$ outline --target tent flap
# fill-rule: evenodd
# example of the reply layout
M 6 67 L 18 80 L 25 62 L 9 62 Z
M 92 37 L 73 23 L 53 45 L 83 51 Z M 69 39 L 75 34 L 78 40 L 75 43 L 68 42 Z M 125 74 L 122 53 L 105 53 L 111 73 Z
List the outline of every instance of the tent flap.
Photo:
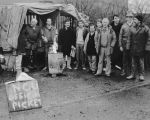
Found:
M 64 12 L 69 14 L 77 19 L 79 19 L 80 16 L 77 10 L 73 5 L 69 4 L 65 5 L 67 4 L 60 4 L 46 3 L 16 3 L 16 5 L 21 6 L 27 7 L 27 8 L 37 14 L 42 15 L 50 13 L 56 10 L 59 10 L 64 11 Z
M 16 49 L 17 47 L 18 40 L 17 42 L 17 40 L 21 29 L 24 21 L 24 17 L 25 19 L 27 9 L 23 8 L 25 7 L 15 6 L 6 6 L 4 7 L 1 8 L 2 17 L 0 25 L 4 27 L 1 27 L 1 32 L 0 30 L 1 36 L 1 40 L 0 38 L 1 44 L 1 46 L 5 49 L 3 50 L 8 51 L 12 50 L 12 48 Z

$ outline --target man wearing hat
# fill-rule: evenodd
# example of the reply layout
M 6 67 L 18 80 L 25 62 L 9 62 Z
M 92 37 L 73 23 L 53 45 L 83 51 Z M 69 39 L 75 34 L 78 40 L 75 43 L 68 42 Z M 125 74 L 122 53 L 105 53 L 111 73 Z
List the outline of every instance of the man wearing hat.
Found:
M 145 80 L 144 79 L 144 58 L 145 50 L 149 50 L 150 46 L 150 31 L 149 27 L 143 24 L 143 16 L 141 15 L 136 15 L 134 18 L 133 23 L 134 21 L 134 25 L 131 29 L 130 35 L 129 38 L 131 42 L 130 44 L 131 48 L 132 60 L 132 71 L 131 75 L 127 77 L 127 79 L 131 79 L 136 78 L 136 73 L 138 73 L 139 79 L 141 81 Z
M 123 53 L 123 57 L 122 61 L 123 59 L 122 63 L 123 61 L 123 66 L 121 74 L 121 76 L 128 75 L 131 73 L 131 61 L 130 46 L 130 42 L 129 38 L 130 30 L 133 24 L 133 14 L 130 12 L 128 12 L 126 16 L 126 23 L 123 24 L 120 31 L 119 38 L 119 43 L 120 49 Z

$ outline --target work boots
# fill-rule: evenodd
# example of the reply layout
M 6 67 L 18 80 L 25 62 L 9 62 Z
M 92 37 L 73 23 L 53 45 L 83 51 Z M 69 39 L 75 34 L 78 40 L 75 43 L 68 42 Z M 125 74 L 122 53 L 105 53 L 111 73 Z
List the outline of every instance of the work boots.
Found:
M 71 57 L 67 57 L 67 68 L 71 70 L 72 69 L 71 66 Z
M 66 56 L 64 59 L 63 68 L 64 69 L 67 67 L 68 69 L 72 69 L 71 66 L 71 57 Z M 66 64 L 67 61 L 67 65 Z

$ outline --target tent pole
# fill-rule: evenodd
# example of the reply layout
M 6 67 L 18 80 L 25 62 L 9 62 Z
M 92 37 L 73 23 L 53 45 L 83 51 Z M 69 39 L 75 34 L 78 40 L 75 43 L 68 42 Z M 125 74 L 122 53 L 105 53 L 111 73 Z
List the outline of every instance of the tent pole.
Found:
M 58 27 L 57 25 L 58 29 L 57 27 L 58 31 L 60 28 L 59 24 L 60 18 L 60 11 L 59 9 L 57 19 L 57 23 Z

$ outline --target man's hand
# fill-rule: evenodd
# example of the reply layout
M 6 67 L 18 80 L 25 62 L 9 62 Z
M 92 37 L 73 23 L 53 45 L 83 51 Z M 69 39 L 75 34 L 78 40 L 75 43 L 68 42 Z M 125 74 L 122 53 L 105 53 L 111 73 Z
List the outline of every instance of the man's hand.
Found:
M 46 43 L 48 42 L 47 38 L 44 36 L 42 36 L 43 41 Z
M 76 49 L 72 44 L 71 49 Z
M 86 49 L 83 49 L 84 54 L 86 55 Z
M 113 51 L 113 47 L 110 48 L 110 52 L 112 55 Z
M 120 47 L 120 51 L 123 51 L 123 47 Z

